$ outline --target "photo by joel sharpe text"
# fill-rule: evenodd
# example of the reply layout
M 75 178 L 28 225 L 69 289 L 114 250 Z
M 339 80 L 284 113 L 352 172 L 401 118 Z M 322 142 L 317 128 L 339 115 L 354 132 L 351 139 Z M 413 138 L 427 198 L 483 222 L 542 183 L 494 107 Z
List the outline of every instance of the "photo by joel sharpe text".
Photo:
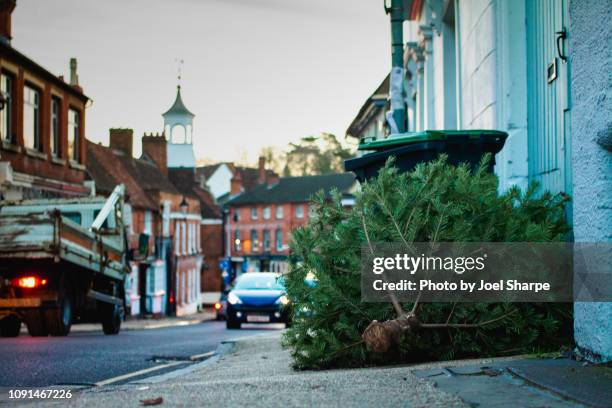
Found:
M 608 291 L 600 289 L 607 287 L 607 275 L 603 273 L 606 263 L 598 261 L 607 254 L 608 249 L 599 245 L 583 243 L 549 242 L 451 242 L 433 244 L 425 242 L 416 242 L 407 245 L 403 243 L 374 243 L 371 251 L 368 247 L 362 247 L 362 300 L 367 301 L 383 301 L 391 291 L 402 301 L 413 301 L 417 295 L 431 301 L 535 302 L 606 301 L 609 297 Z M 591 279 L 583 279 L 587 271 Z
M 531 291 L 537 293 L 541 291 L 551 291 L 551 286 L 549 282 L 522 282 L 514 279 L 491 281 L 482 280 L 475 282 L 464 280 L 459 280 L 458 282 L 440 281 L 440 282 L 427 279 L 422 279 L 417 281 L 407 280 L 401 280 L 398 282 L 386 282 L 382 279 L 375 279 L 372 284 L 374 290 L 379 291 L 455 291 L 471 293 L 477 291 Z

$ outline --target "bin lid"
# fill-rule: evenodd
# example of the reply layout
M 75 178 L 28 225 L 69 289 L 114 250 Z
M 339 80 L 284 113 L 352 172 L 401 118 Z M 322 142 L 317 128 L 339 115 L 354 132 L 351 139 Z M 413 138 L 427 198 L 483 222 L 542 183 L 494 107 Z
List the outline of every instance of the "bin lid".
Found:
M 410 132 L 399 135 L 360 144 L 357 150 L 384 150 L 389 148 L 407 144 L 440 140 L 448 140 L 453 138 L 470 139 L 490 138 L 494 141 L 506 141 L 507 133 L 503 131 L 496 130 L 474 129 L 468 130 L 428 130 L 420 132 Z

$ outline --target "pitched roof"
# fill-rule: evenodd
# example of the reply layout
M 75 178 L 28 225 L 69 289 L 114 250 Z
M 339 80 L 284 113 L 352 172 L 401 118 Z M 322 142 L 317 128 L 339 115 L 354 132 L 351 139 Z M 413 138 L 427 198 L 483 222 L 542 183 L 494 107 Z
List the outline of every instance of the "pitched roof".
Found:
M 201 166 L 196 168 L 196 174 L 199 176 L 204 176 L 207 181 L 212 175 L 223 163 L 217 163 L 217 164 Z
M 217 169 L 222 165 L 227 165 L 234 174 L 239 173 L 243 187 L 246 189 L 254 188 L 259 182 L 259 169 L 250 167 L 236 166 L 230 162 L 222 162 L 211 165 L 201 166 L 196 169 L 196 174 L 199 176 L 203 175 L 207 181 Z M 274 171 L 267 169 L 266 172 L 267 177 L 279 176 Z
M 221 218 L 221 211 L 214 198 L 210 193 L 199 186 L 197 182 L 195 169 L 181 168 L 179 169 L 168 169 L 168 176 L 170 180 L 174 185 L 182 194 L 198 199 L 200 204 L 202 218 Z
M 39 75 L 46 80 L 49 81 L 59 88 L 68 92 L 76 97 L 80 100 L 85 102 L 90 99 L 83 93 L 81 87 L 71 85 L 36 62 L 7 43 L 0 40 L 0 56 L 4 59 L 10 60 L 14 63 L 16 62 Z
M 361 107 L 359 111 L 349 126 L 346 132 L 346 136 L 351 137 L 359 137 L 359 133 L 368 125 L 369 121 L 379 110 L 383 108 L 384 104 L 388 98 L 389 94 L 389 90 L 390 74 L 387 75 L 373 93 L 373 94 L 368 97 Z
M 238 172 L 240 175 L 243 188 L 246 190 L 250 189 L 254 187 L 258 184 L 259 174 L 259 170 L 255 168 L 244 167 L 240 167 L 236 166 L 235 172 Z
M 353 173 L 337 173 L 323 175 L 294 177 L 286 177 L 280 178 L 278 183 L 271 186 L 264 184 L 259 184 L 234 198 L 228 201 L 228 205 L 239 205 L 244 204 L 267 203 L 307 202 L 318 192 L 322 190 L 329 195 L 334 188 L 343 193 L 347 193 L 355 183 L 355 177 Z
M 182 100 L 181 95 L 180 88 L 180 84 L 177 88 L 177 93 L 176 98 L 173 104 L 169 110 L 162 114 L 162 116 L 174 115 L 179 116 L 183 115 L 184 116 L 188 116 L 193 118 L 195 115 L 187 109 Z
M 197 187 L 193 189 L 200 201 L 201 213 L 203 219 L 210 218 L 221 218 L 222 214 L 220 206 L 216 203 L 214 198 L 211 193 L 203 189 Z
M 126 185 L 126 193 L 131 204 L 135 207 L 150 209 L 154 210 L 158 208 L 157 203 L 149 196 L 148 191 L 161 191 L 178 194 L 176 189 L 154 164 L 145 160 L 129 157 L 120 151 L 87 141 L 87 170 L 91 178 L 95 181 L 97 190 L 109 194 L 117 184 L 122 183 Z
M 174 194 L 178 194 L 178 190 L 160 170 L 155 163 L 145 160 L 125 156 L 118 152 L 118 156 L 124 164 L 124 166 L 130 173 L 140 184 L 145 190 L 150 190 L 161 191 Z

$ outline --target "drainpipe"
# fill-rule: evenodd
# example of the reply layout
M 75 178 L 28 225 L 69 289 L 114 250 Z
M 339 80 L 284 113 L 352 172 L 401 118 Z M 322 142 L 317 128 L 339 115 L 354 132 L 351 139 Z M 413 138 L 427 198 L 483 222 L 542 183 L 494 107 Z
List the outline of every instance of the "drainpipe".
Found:
M 405 75 L 405 71 L 403 67 L 403 23 L 404 19 L 403 0 L 385 0 L 385 10 L 390 17 L 392 45 L 392 66 L 390 76 L 390 89 L 389 93 L 390 97 L 391 110 L 386 115 L 387 121 L 390 127 L 392 135 L 406 132 L 406 108 L 404 102 L 403 82 Z

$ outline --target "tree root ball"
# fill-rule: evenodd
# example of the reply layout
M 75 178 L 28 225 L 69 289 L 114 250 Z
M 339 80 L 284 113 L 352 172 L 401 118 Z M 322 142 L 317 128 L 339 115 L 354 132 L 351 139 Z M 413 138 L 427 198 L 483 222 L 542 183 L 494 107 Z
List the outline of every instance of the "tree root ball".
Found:
M 367 326 L 362 335 L 362 338 L 369 349 L 376 353 L 385 353 L 395 347 L 400 343 L 402 335 L 409 332 L 417 330 L 419 326 L 419 322 L 415 315 L 410 314 L 406 314 L 396 319 L 383 322 L 373 321 Z

